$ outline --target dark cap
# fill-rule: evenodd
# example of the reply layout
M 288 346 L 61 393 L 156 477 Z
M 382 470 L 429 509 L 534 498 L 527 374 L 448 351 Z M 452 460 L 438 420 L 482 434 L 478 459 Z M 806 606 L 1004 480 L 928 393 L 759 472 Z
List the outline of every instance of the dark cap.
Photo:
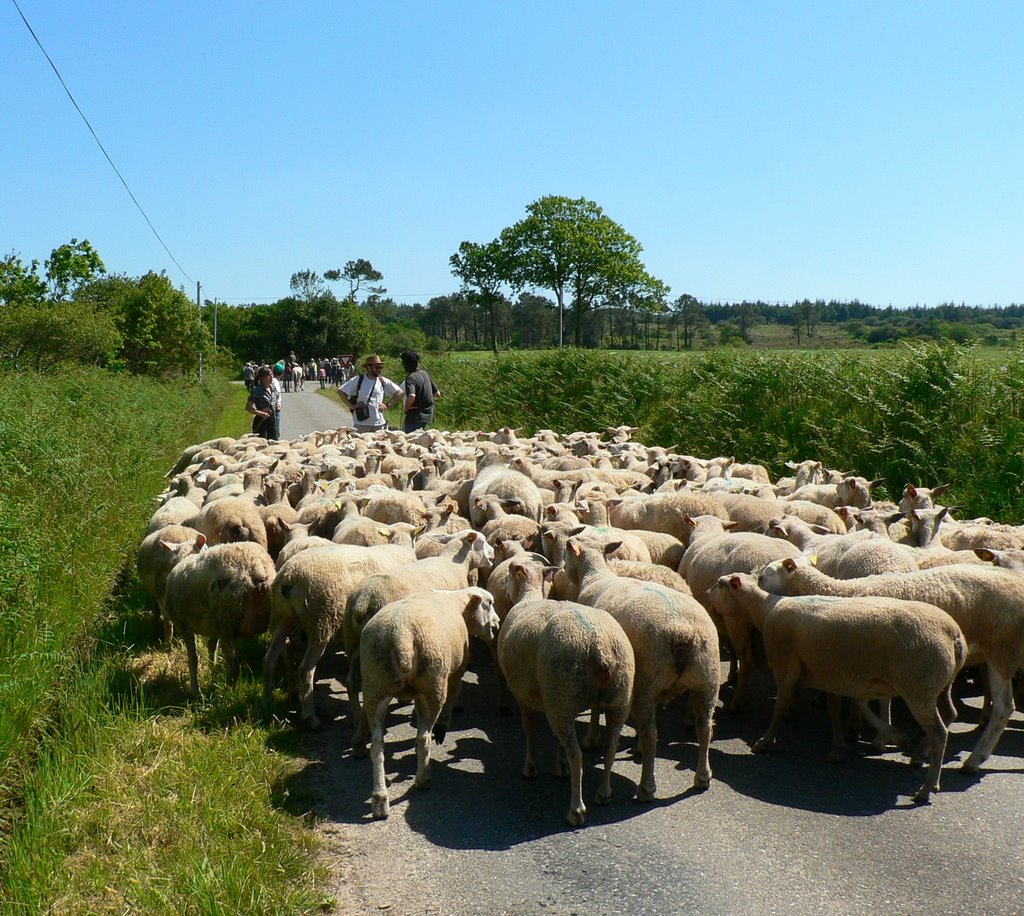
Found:
M 401 353 L 400 357 L 404 365 L 406 364 L 416 366 L 419 362 L 419 354 L 413 350 L 406 350 Z

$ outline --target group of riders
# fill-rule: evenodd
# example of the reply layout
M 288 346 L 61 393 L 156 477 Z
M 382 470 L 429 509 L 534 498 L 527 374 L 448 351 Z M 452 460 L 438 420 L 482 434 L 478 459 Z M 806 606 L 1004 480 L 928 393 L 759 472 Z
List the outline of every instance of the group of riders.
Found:
M 285 392 L 303 390 L 306 381 L 317 382 L 321 388 L 340 385 L 353 375 L 350 361 L 335 357 L 310 358 L 306 363 L 299 360 L 292 353 L 289 358 L 278 361 L 274 366 L 282 387 Z M 250 360 L 244 364 L 242 373 L 247 390 L 251 392 L 256 383 L 257 373 L 262 364 Z

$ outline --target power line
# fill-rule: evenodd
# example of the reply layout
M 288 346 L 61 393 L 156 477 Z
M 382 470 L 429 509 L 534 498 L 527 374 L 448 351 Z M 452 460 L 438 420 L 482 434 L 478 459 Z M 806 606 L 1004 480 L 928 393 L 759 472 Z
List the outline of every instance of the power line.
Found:
M 119 179 L 133 202 L 168 255 L 182 273 L 190 282 L 194 282 L 177 260 L 159 234 L 103 145 L 89 121 L 73 96 L 64 79 L 21 9 L 17 0 L 11 0 L 22 20 L 53 70 L 72 103 L 86 125 L 103 154 Z

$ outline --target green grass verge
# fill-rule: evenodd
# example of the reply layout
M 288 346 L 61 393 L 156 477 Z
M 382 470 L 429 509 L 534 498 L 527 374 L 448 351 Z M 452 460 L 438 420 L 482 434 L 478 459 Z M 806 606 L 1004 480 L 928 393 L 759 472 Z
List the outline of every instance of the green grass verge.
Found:
M 84 370 L 55 376 L 14 375 L 6 387 L 0 431 L 0 717 L 0 906 L 4 912 L 310 912 L 323 906 L 311 836 L 303 822 L 284 806 L 284 793 L 298 764 L 292 755 L 271 748 L 281 743 L 279 725 L 238 713 L 256 702 L 255 677 L 249 677 L 246 697 L 220 690 L 215 706 L 183 705 L 179 677 L 155 677 L 139 666 L 155 636 L 134 572 L 134 554 L 167 470 L 185 445 L 218 435 L 245 431 L 244 389 L 213 377 L 207 385 L 175 384 Z

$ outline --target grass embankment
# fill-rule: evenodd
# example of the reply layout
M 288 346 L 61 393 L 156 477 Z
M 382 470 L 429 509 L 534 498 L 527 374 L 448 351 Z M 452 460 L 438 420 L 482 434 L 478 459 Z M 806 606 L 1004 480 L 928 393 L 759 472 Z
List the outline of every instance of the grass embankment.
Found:
M 466 360 L 459 356 L 427 358 L 425 365 L 445 393 L 438 405 L 437 427 L 492 429 L 502 425 L 521 426 L 529 433 L 544 427 L 558 431 L 593 430 L 624 423 L 641 427 L 637 437 L 648 444 L 677 445 L 678 451 L 702 457 L 725 455 L 765 464 L 776 477 L 786 473 L 785 461 L 817 458 L 831 467 L 886 481 L 884 495 L 897 498 L 907 482 L 930 486 L 951 481 L 961 517 L 987 516 L 1015 523 L 1024 519 L 1024 356 L 1019 348 L 999 353 L 923 343 L 886 351 L 774 352 L 724 349 L 694 354 L 635 354 L 571 349 Z
M 0 837 L 0 908 L 5 912 L 307 912 L 322 903 L 312 857 L 312 840 L 302 821 L 282 808 L 295 761 L 274 749 L 294 747 L 291 734 L 251 713 L 257 702 L 255 677 L 228 691 L 221 683 L 212 700 L 185 705 L 178 676 L 164 676 L 180 659 L 161 650 L 134 572 L 134 555 L 167 469 L 184 445 L 222 434 L 239 434 L 247 426 L 242 391 L 216 379 L 207 386 L 165 383 L 86 370 L 58 376 L 14 375 L 5 387 L 0 426 Z

